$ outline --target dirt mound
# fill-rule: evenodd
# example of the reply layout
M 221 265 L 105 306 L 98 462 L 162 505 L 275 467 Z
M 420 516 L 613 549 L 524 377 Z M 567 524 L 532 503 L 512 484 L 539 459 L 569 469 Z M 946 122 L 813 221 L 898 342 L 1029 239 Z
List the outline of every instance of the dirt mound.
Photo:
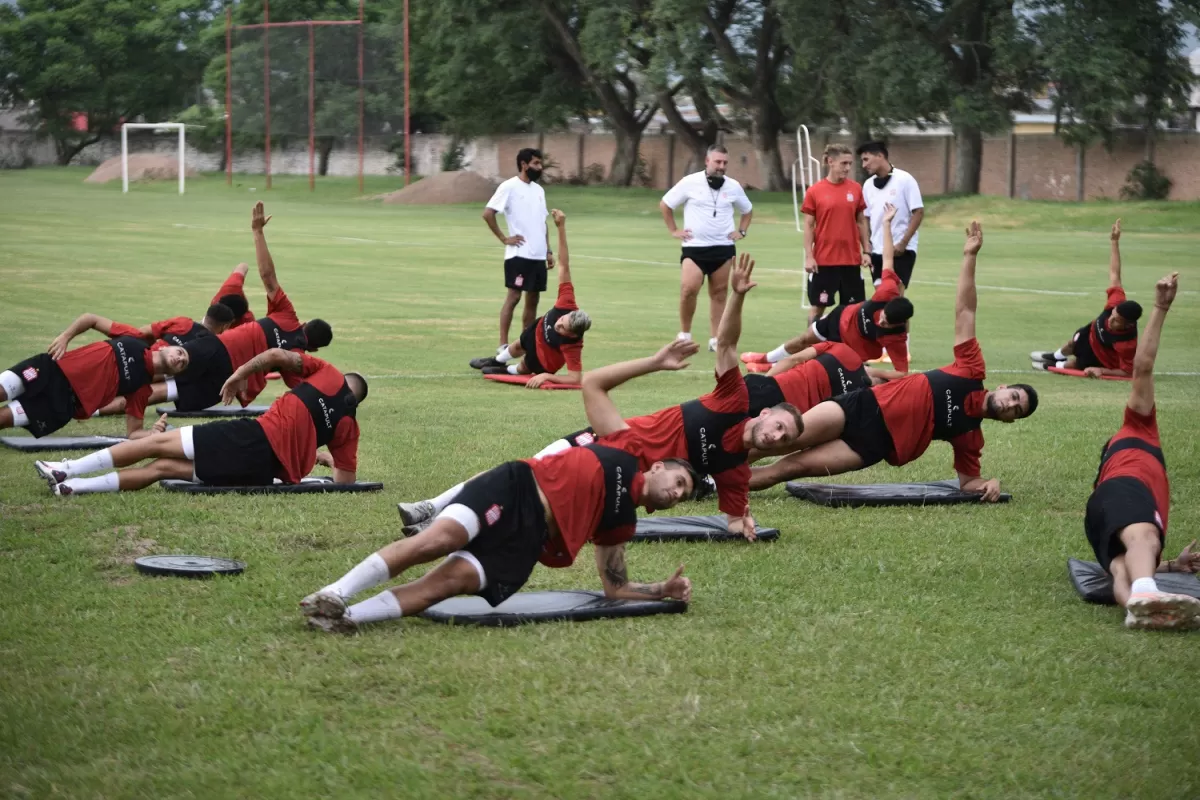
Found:
M 142 154 L 130 154 L 128 158 L 129 181 L 158 180 L 178 180 L 178 157 L 174 155 L 144 153 Z M 104 161 L 84 181 L 92 183 L 106 183 L 113 180 L 120 180 L 122 175 L 121 157 L 117 156 Z M 192 167 L 185 167 L 185 174 L 187 178 L 195 177 L 197 173 Z
M 449 204 L 486 203 L 495 191 L 497 184 L 472 171 L 453 171 L 439 173 L 422 179 L 401 190 L 380 196 L 384 203 L 415 204 Z

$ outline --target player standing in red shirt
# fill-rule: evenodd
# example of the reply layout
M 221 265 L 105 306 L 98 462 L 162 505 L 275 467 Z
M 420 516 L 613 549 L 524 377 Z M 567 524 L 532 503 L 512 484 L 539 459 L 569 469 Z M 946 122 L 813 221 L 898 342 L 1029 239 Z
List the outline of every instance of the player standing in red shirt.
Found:
M 1121 233 L 1121 220 L 1117 219 L 1111 228 L 1110 284 L 1107 290 L 1107 301 L 1103 311 L 1095 320 L 1077 330 L 1070 341 L 1056 352 L 1036 351 L 1030 353 L 1034 368 L 1044 370 L 1052 365 L 1062 368 L 1083 370 L 1088 377 L 1097 378 L 1104 376 L 1130 377 L 1138 336 L 1136 323 L 1144 311 L 1138 302 L 1127 299 L 1122 286 L 1119 241 Z
M 577 306 L 570 272 L 564 213 L 554 208 L 551 213 L 558 231 L 559 255 L 557 263 L 558 279 L 558 295 L 554 307 L 546 315 L 538 318 L 522 332 L 519 343 L 503 346 L 496 356 L 473 359 L 469 365 L 487 374 L 532 375 L 525 388 L 536 389 L 548 381 L 555 384 L 578 385 L 582 377 L 582 363 L 583 335 L 591 326 L 591 317 Z M 565 365 L 568 373 L 558 378 L 554 374 Z
M 1115 600 L 1126 609 L 1125 627 L 1144 629 L 1200 629 L 1200 599 L 1160 591 L 1153 576 L 1159 572 L 1196 572 L 1200 567 L 1200 553 L 1190 552 L 1196 541 L 1186 546 L 1176 560 L 1161 561 L 1169 515 L 1170 489 L 1156 418 L 1153 371 L 1163 323 L 1176 294 L 1178 273 L 1173 273 L 1157 282 L 1154 309 L 1138 344 L 1132 367 L 1133 379 L 1122 427 L 1104 446 L 1094 489 L 1087 504 L 1084 524 L 1086 535 L 1101 566 L 1112 575 Z
M 238 369 L 222 390 L 229 403 L 250 376 L 275 369 L 296 377 L 296 388 L 279 398 L 262 417 L 218 422 L 160 432 L 146 438 L 117 445 L 74 460 L 58 462 L 40 461 L 35 466 L 57 495 L 139 490 L 163 479 L 198 480 L 211 485 L 268 486 L 277 478 L 285 483 L 298 483 L 319 462 L 333 468 L 334 482 L 353 483 L 356 477 L 359 428 L 356 419 L 357 408 L 367 396 L 367 381 L 358 373 L 343 374 L 330 364 L 306 354 L 272 348 Z M 77 477 L 94 472 L 129 466 L 148 458 L 157 459 L 145 467 L 112 472 L 93 478 Z M 327 445 L 331 458 L 318 458 L 317 449 Z
M 979 460 L 984 442 L 980 424 L 986 418 L 1009 422 L 1030 416 L 1037 408 L 1037 392 L 1026 384 L 999 387 L 989 392 L 984 388 L 985 366 L 975 330 L 977 300 L 975 280 L 976 257 L 984 242 L 978 221 L 967 230 L 964 260 L 957 287 L 954 363 L 940 369 L 914 374 L 886 384 L 845 394 L 823 403 L 804 414 L 804 432 L 797 446 L 802 449 L 770 465 L 754 469 L 750 487 L 757 491 L 794 478 L 830 476 L 864 468 L 884 460 L 897 467 L 917 459 L 934 439 L 951 442 L 961 490 L 979 492 L 983 501 L 996 501 L 1000 493 L 1000 481 L 981 478 Z
M 854 164 L 853 152 L 848 146 L 830 143 L 825 149 L 823 156 L 828 171 L 826 177 L 814 184 L 806 191 L 801 209 L 804 219 L 805 270 L 808 275 L 809 322 L 813 322 L 821 316 L 826 308 L 835 305 L 834 296 L 839 296 L 841 305 L 865 300 L 865 286 L 861 270 L 870 268 L 870 228 L 864 213 L 866 209 L 861 185 L 849 177 Z

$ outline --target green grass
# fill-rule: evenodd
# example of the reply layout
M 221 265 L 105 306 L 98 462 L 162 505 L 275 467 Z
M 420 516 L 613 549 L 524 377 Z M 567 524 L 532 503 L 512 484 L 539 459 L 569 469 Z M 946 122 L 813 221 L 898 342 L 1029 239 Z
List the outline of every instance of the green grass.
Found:
M 135 324 L 177 314 L 198 315 L 233 264 L 254 259 L 248 228 L 251 201 L 267 200 L 273 257 L 301 316 L 326 317 L 337 331 L 329 360 L 376 377 L 361 414 L 360 476 L 387 482 L 381 495 L 280 498 L 195 498 L 158 491 L 54 500 L 33 474 L 30 457 L 0 451 L 0 796 L 149 797 L 933 797 L 1196 797 L 1200 792 L 1196 636 L 1127 633 L 1117 610 L 1079 603 L 1065 577 L 1065 558 L 1091 555 L 1080 524 L 1101 443 L 1118 428 L 1127 385 L 996 372 L 990 382 L 1029 380 L 1043 395 L 1037 416 L 1011 426 L 987 423 L 984 468 L 1016 496 L 1007 507 L 830 511 L 788 500 L 780 487 L 752 499 L 759 521 L 785 531 L 780 543 L 754 546 L 633 545 L 628 559 L 634 579 L 658 579 L 684 561 L 696 589 L 687 615 L 498 631 L 454 629 L 406 619 L 351 638 L 320 637 L 303 628 L 295 602 L 399 534 L 394 502 L 426 496 L 499 461 L 526 456 L 584 423 L 578 395 L 485 385 L 465 364 L 494 347 L 502 255 L 472 207 L 389 207 L 356 198 L 353 182 L 282 180 L 267 194 L 259 177 L 195 179 L 181 198 L 169 186 L 83 185 L 84 169 L 0 172 L 1 367 L 41 350 L 77 313 L 90 310 Z M 1145 303 L 1156 277 L 1176 268 L 1184 290 L 1169 317 L 1158 364 L 1161 371 L 1196 372 L 1198 204 L 1023 204 L 996 199 L 932 199 L 917 272 L 912 350 L 918 369 L 948 362 L 961 225 L 978 215 L 987 234 L 978 274 L 981 285 L 1087 293 L 1061 296 L 982 288 L 979 332 L 991 370 L 1025 370 L 1028 350 L 1058 345 L 1102 305 L 1111 218 L 1123 215 L 1126 286 Z M 662 231 L 653 191 L 550 188 L 550 201 L 568 212 L 577 292 L 596 321 L 584 358 L 592 366 L 651 351 L 677 331 L 677 247 Z M 747 349 L 770 348 L 799 329 L 800 247 L 788 196 L 759 195 L 749 249 L 758 259 L 760 287 L 749 297 L 743 342 Z M 1170 555 L 1200 530 L 1199 378 L 1165 375 L 1157 381 L 1160 422 L 1173 481 Z M 145 551 L 212 553 L 247 560 L 245 576 L 208 582 L 140 578 L 128 562 Z M 699 355 L 690 371 L 641 379 L 615 395 L 631 416 L 691 398 L 711 386 L 711 355 Z M 850 480 L 932 480 L 952 475 L 949 447 L 941 443 L 903 471 L 879 466 Z M 536 570 L 529 588 L 599 586 L 588 551 L 571 570 Z M 117 430 L 118 419 L 72 423 L 70 432 Z M 370 180 L 369 194 L 396 188 L 397 180 Z M 252 279 L 249 294 L 257 312 L 266 304 Z M 711 502 L 684 511 L 713 513 Z

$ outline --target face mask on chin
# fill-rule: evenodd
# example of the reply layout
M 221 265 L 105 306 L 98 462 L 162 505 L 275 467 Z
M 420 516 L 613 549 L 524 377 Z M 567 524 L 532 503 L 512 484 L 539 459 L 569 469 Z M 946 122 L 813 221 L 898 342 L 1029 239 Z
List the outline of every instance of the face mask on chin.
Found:
M 724 176 L 710 175 L 706 175 L 707 182 L 710 188 L 714 190 L 719 190 L 723 185 L 725 181 Z
M 527 178 L 532 182 L 537 182 L 543 174 L 543 170 L 530 167 L 527 167 L 526 172 Z

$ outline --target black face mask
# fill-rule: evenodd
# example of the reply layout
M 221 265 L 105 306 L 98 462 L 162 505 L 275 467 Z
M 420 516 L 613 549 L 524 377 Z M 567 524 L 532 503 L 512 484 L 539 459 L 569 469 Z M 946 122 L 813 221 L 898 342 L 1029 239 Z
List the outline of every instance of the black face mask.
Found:
M 543 174 L 543 170 L 539 169 L 535 169 L 527 166 L 526 173 L 527 178 L 532 182 L 537 182 Z
M 724 176 L 706 175 L 707 182 L 710 188 L 714 190 L 719 190 L 723 185 L 725 181 Z
M 874 178 L 874 185 L 876 189 L 883 189 L 890 181 L 892 177 L 892 173 L 891 171 L 886 175 L 881 177 L 876 175 Z

